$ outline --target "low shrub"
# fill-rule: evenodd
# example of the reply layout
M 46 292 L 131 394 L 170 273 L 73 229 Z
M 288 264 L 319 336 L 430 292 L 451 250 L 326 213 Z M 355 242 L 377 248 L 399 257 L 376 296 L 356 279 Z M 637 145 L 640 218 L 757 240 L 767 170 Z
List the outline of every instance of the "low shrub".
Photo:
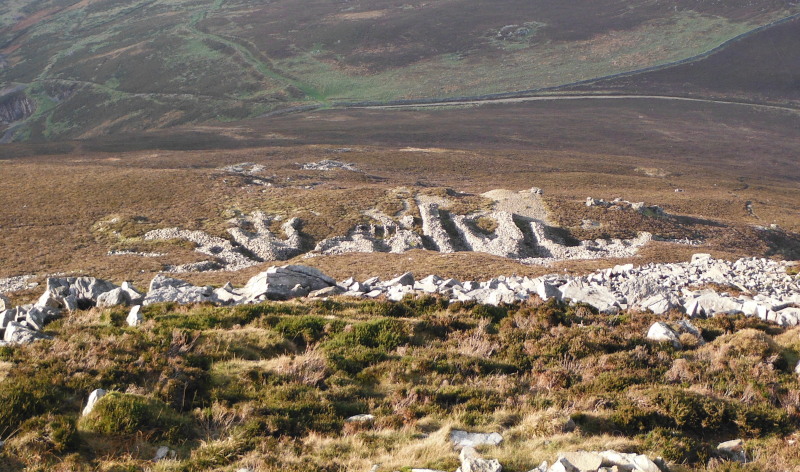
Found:
M 160 400 L 139 395 L 112 392 L 99 399 L 92 412 L 87 416 L 82 418 L 79 425 L 83 430 L 94 433 L 124 435 L 143 434 L 147 437 L 157 440 L 163 439 L 171 442 L 175 442 L 186 439 L 191 433 L 189 420 L 176 412 Z
M 27 454 L 34 453 L 39 455 L 60 454 L 76 450 L 80 443 L 74 418 L 62 415 L 46 414 L 29 419 L 20 425 L 19 430 L 14 436 L 7 447 Z
M 8 435 L 15 431 L 25 420 L 47 412 L 56 412 L 64 405 L 64 393 L 60 387 L 53 385 L 45 379 L 20 375 L 7 378 L 0 383 L 0 438 Z

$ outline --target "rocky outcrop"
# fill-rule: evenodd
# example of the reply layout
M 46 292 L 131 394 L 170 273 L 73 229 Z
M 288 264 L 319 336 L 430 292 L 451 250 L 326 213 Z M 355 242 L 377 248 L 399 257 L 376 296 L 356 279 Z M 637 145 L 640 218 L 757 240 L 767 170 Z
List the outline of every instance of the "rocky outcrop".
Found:
M 289 259 L 301 253 L 302 238 L 300 232 L 301 220 L 297 218 L 292 218 L 281 225 L 281 230 L 286 234 L 286 239 L 279 239 L 274 233 L 270 231 L 268 226 L 275 219 L 260 212 L 255 212 L 248 217 L 234 221 L 239 227 L 227 229 L 229 233 L 235 242 L 244 248 L 261 261 L 280 261 Z M 242 227 L 250 224 L 253 228 L 250 232 Z
M 9 90 L 0 91 L 0 123 L 8 124 L 26 119 L 34 113 L 36 108 L 35 102 L 25 94 L 24 89 L 19 87 Z
M 322 254 L 329 255 L 349 253 L 367 253 L 378 252 L 401 253 L 410 250 L 424 248 L 421 235 L 406 229 L 402 229 L 395 225 L 357 225 L 347 236 L 330 238 L 320 241 L 316 246 L 314 251 Z
M 352 163 L 346 163 L 341 161 L 329 159 L 327 159 L 317 162 L 311 162 L 300 165 L 303 170 L 311 170 L 330 171 L 337 170 L 358 171 L 358 168 Z
M 428 200 L 420 198 L 417 202 L 421 217 L 423 234 L 430 239 L 433 249 L 443 253 L 451 253 L 456 251 L 449 235 L 445 229 L 442 220 L 438 204 Z
M 497 227 L 492 234 L 486 235 L 474 229 L 476 225 L 475 218 L 458 215 L 453 216 L 452 220 L 467 250 L 486 253 L 511 258 L 522 258 L 528 256 L 525 246 L 525 235 L 514 222 L 512 213 L 500 211 L 485 215 L 497 223 Z
M 99 296 L 118 287 L 107 281 L 90 277 L 69 277 L 67 278 L 48 278 L 46 282 L 46 290 L 36 303 L 36 306 L 68 310 L 73 311 L 79 308 L 84 309 L 96 305 Z
M 181 230 L 177 228 L 167 228 L 150 231 L 144 235 L 144 240 L 163 240 L 180 239 L 189 241 L 196 244 L 195 251 L 214 257 L 219 262 L 221 266 L 228 270 L 238 270 L 252 266 L 259 262 L 244 255 L 238 247 L 234 247 L 232 243 L 225 239 L 208 235 L 207 233 L 200 231 Z M 168 268 L 167 272 L 184 272 L 191 271 L 184 267 L 179 266 Z

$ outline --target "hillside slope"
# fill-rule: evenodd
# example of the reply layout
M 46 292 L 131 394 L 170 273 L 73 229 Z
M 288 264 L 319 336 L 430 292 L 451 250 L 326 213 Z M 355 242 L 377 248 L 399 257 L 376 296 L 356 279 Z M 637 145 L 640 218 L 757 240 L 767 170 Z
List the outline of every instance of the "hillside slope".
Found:
M 800 104 L 800 18 L 761 32 L 743 41 L 737 42 L 719 52 L 699 61 L 652 72 L 610 80 L 599 81 L 590 85 L 577 87 L 573 90 L 609 91 L 646 94 L 653 93 L 688 96 L 721 97 L 753 101 Z
M 461 96 L 552 86 L 673 61 L 706 51 L 743 32 L 798 11 L 797 4 L 770 1 L 709 3 L 696 0 L 664 2 L 602 0 L 573 2 L 505 0 L 483 4 L 459 0 L 397 2 L 380 0 L 341 3 L 283 0 L 265 3 L 248 0 L 79 0 L 10 0 L 0 5 L 0 125 L 7 129 L 3 141 L 79 138 L 210 121 L 229 121 L 256 116 L 273 109 L 310 103 L 323 104 L 336 101 Z M 10 88 L 31 105 L 23 108 L 6 108 Z

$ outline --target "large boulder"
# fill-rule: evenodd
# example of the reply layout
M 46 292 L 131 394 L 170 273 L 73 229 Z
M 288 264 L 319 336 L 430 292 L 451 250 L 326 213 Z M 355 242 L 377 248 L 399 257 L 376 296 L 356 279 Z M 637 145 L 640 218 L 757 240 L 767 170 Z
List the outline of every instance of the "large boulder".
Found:
M 748 460 L 745 451 L 743 439 L 735 439 L 718 444 L 717 449 L 718 453 L 723 457 L 729 460 L 744 463 Z
M 732 314 L 743 312 L 744 302 L 729 296 L 724 296 L 711 290 L 701 291 L 698 297 L 686 301 L 687 313 L 690 316 L 701 316 L 699 315 L 712 316 L 717 313 Z
M 126 306 L 140 304 L 143 299 L 143 295 L 133 288 L 129 282 L 123 282 L 122 286 L 101 294 L 97 298 L 96 303 L 98 307 L 106 307 L 122 305 Z
M 591 285 L 579 280 L 572 280 L 564 285 L 559 289 L 564 300 L 568 299 L 578 303 L 586 303 L 596 308 L 602 313 L 606 313 L 613 314 L 619 311 L 618 301 L 612 292 L 607 287 L 596 285 Z
M 141 309 L 141 305 L 134 305 L 131 309 L 127 317 L 126 316 L 126 321 L 129 326 L 137 326 L 142 323 L 143 317 L 140 311 Z
M 240 291 L 247 301 L 253 301 L 267 299 L 286 299 L 300 293 L 300 287 L 307 293 L 336 285 L 336 281 L 315 268 L 301 265 L 287 265 L 279 267 L 271 267 L 266 271 L 259 274 L 250 279 Z
M 21 323 L 15 322 L 10 322 L 5 329 L 3 340 L 9 344 L 27 344 L 40 339 L 51 339 L 50 337 L 36 330 L 32 329 Z
M 185 281 L 166 276 L 159 274 L 153 278 L 150 284 L 150 288 L 141 305 L 148 305 L 163 302 L 173 302 L 184 304 L 207 302 L 215 302 L 214 292 L 211 287 L 200 287 L 194 286 Z

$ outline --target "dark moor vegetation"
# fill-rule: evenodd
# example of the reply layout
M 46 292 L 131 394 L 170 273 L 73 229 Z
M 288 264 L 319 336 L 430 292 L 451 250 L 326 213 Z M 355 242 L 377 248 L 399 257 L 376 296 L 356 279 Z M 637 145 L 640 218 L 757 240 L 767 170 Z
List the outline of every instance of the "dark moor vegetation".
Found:
M 426 1 L 364 0 L 360 2 L 220 0 L 6 0 L 0 4 L 0 108 L 7 104 L 4 96 L 11 88 L 24 95 L 31 109 L 19 108 L 0 124 L 7 140 L 53 141 L 168 128 L 194 123 L 236 121 L 261 115 L 272 110 L 297 106 L 326 106 L 342 102 L 466 96 L 557 86 L 685 59 L 710 50 L 740 34 L 797 12 L 796 2 L 768 0 L 711 2 L 699 0 L 656 1 L 578 0 L 567 3 L 550 0 L 506 0 L 478 3 L 466 0 Z
M 6 470 L 89 471 L 132 471 L 150 468 L 161 471 L 231 470 L 248 465 L 258 471 L 363 471 L 380 462 L 385 471 L 411 466 L 453 470 L 459 464 L 446 436 L 451 428 L 502 432 L 505 442 L 482 452 L 501 461 L 506 471 L 523 472 L 562 451 L 582 449 L 632 451 L 666 458 L 676 470 L 740 470 L 720 462 L 714 454 L 717 442 L 744 437 L 751 470 L 789 470 L 800 464 L 800 453 L 794 444 L 800 437 L 800 381 L 792 371 L 800 356 L 800 329 L 787 330 L 750 318 L 721 316 L 696 321 L 704 341 L 684 334 L 684 350 L 644 340 L 654 316 L 642 313 L 599 315 L 588 307 L 536 301 L 500 307 L 445 302 L 429 296 L 396 303 L 342 299 L 234 307 L 156 305 L 144 308 L 144 325 L 127 328 L 124 309 L 96 309 L 70 314 L 45 328 L 55 339 L 0 350 L 0 438 L 6 440 L 0 458 Z M 110 391 L 87 417 L 79 416 L 90 392 L 99 387 Z M 177 451 L 176 459 L 152 464 L 155 449 L 165 444 Z M 349 423 L 345 418 L 366 412 L 376 416 L 373 422 Z

